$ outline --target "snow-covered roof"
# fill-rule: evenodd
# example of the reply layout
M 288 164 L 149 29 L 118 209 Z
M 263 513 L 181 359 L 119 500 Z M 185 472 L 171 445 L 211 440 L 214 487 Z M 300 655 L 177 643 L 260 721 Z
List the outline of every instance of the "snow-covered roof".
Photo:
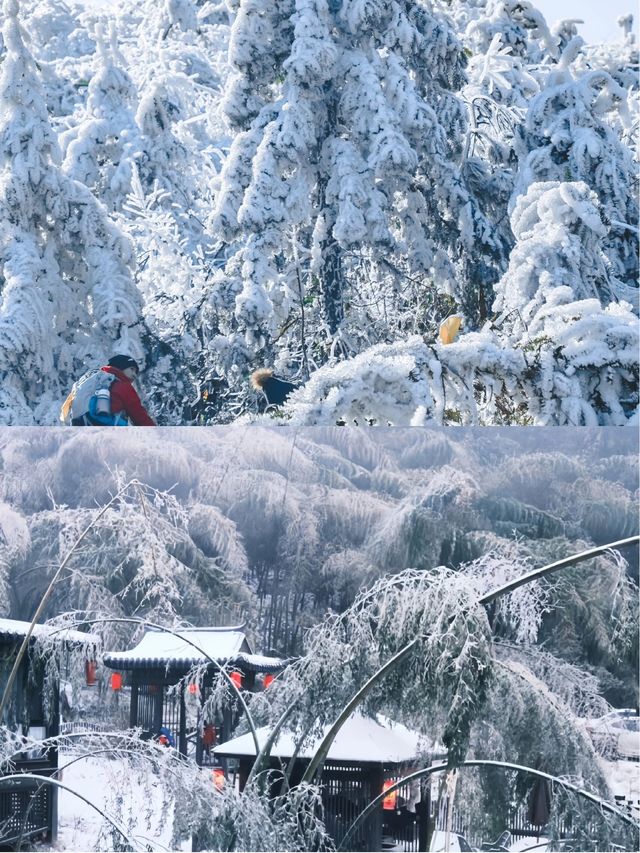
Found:
M 411 760 L 428 745 L 420 734 L 379 714 L 373 719 L 356 712 L 342 726 L 328 752 L 328 760 L 345 762 L 350 761 L 362 763 L 403 763 Z M 214 751 L 217 756 L 244 757 L 257 755 L 252 735 L 248 733 L 217 746 Z M 295 744 L 293 735 L 285 730 L 278 738 L 271 752 L 272 757 L 287 759 L 294 754 Z M 297 754 L 301 758 L 310 758 L 320 741 L 320 737 L 309 743 Z M 263 727 L 257 730 L 258 742 L 262 748 L 266 741 L 269 731 L 269 727 Z
M 104 662 L 110 668 L 124 670 L 175 667 L 188 667 L 204 663 L 211 659 L 219 663 L 232 663 L 250 670 L 264 672 L 279 671 L 287 664 L 287 660 L 253 653 L 244 633 L 237 628 L 208 627 L 193 629 L 181 629 L 178 635 L 150 628 L 134 648 L 121 652 L 110 652 L 105 655 Z
M 83 632 L 49 625 L 35 624 L 32 634 L 35 638 L 49 636 L 56 641 L 70 643 L 87 643 L 100 644 L 100 638 L 87 632 Z M 30 622 L 1 618 L 0 623 L 0 641 L 24 639 L 30 626 Z

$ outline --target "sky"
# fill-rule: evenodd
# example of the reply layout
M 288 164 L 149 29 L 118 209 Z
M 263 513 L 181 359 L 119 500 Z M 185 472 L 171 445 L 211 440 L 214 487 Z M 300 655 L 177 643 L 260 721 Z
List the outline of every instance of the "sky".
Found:
M 542 11 L 549 24 L 560 18 L 576 18 L 584 20 L 585 24 L 580 26 L 579 32 L 587 42 L 615 41 L 619 38 L 621 31 L 616 22 L 617 18 L 630 12 L 634 13 L 634 31 L 638 37 L 638 19 L 640 15 L 638 8 L 638 0 L 532 0 L 535 6 Z M 76 0 L 87 6 L 108 6 L 113 0 Z
M 577 18 L 586 22 L 579 27 L 579 32 L 587 42 L 618 41 L 621 30 L 616 23 L 617 18 L 630 12 L 634 14 L 634 30 L 637 39 L 639 14 L 637 0 L 533 0 L 534 5 L 543 13 L 549 24 L 560 18 Z

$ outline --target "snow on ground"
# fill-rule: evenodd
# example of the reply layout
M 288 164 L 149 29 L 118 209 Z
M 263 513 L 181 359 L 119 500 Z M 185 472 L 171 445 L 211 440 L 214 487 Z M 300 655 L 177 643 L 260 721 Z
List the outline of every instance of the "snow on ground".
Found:
M 99 9 L 107 9 L 114 6 L 113 0 L 73 0 L 74 5 L 86 8 L 90 10 Z
M 130 775 L 130 769 L 123 760 L 101 756 L 79 760 L 62 772 L 61 782 L 85 797 L 125 825 L 139 841 L 149 845 L 154 850 L 171 850 L 171 816 L 163 806 L 160 784 L 145 786 Z M 100 814 L 70 792 L 60 790 L 58 803 L 59 821 L 58 839 L 54 849 L 68 851 L 106 850 L 113 849 L 113 840 Z M 60 767 L 74 759 L 74 753 L 66 751 L 60 753 Z M 117 815 L 119 798 L 122 798 L 121 815 Z M 184 849 L 191 849 L 188 844 Z
M 75 762 L 63 772 L 61 781 L 93 802 L 100 808 L 118 818 L 138 840 L 159 851 L 171 849 L 171 833 L 172 815 L 163 806 L 162 794 L 159 784 L 144 785 L 131 776 L 130 768 L 120 759 L 109 759 L 105 757 L 94 757 Z M 59 826 L 58 839 L 54 849 L 68 851 L 106 850 L 113 849 L 113 840 L 105 829 L 105 824 L 100 814 L 69 792 L 61 790 L 59 796 Z M 623 795 L 637 804 L 640 799 L 640 763 L 631 761 L 601 761 L 614 795 Z M 511 850 L 522 850 L 535 844 L 535 839 L 522 839 Z M 60 766 L 73 760 L 74 754 L 68 751 L 60 753 Z M 117 801 L 120 796 L 123 800 L 121 815 L 117 814 Z M 187 842 L 181 849 L 191 849 Z
M 614 796 L 625 796 L 627 801 L 632 800 L 636 806 L 640 804 L 640 762 L 636 761 L 625 760 L 609 761 L 602 759 L 601 764 L 609 785 Z

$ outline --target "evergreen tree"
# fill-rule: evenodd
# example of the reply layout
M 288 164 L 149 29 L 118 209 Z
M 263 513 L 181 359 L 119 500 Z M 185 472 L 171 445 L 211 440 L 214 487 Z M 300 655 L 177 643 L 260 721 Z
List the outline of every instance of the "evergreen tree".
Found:
M 518 200 L 512 216 L 512 227 L 517 241 L 510 258 L 509 268 L 497 286 L 495 308 L 500 315 L 496 323 L 512 342 L 525 354 L 527 365 L 523 375 L 530 414 L 543 424 L 623 424 L 637 410 L 637 320 L 628 303 L 612 301 L 616 284 L 603 251 L 607 230 L 600 215 L 597 197 L 583 182 L 545 182 L 531 185 L 526 195 Z
M 66 174 L 83 183 L 111 210 L 119 210 L 131 191 L 132 172 L 142 142 L 135 120 L 138 99 L 136 86 L 125 69 L 125 61 L 117 46 L 116 31 L 112 29 L 108 44 L 105 39 L 103 26 L 96 27 L 96 38 L 98 66 L 87 87 L 87 100 L 84 114 L 72 128 L 61 135 L 60 141 L 64 156 L 63 169 Z
M 59 404 L 76 378 L 97 361 L 108 358 L 116 350 L 141 357 L 138 326 L 142 303 L 131 277 L 132 246 L 85 186 L 67 177 L 61 170 L 58 144 L 50 123 L 35 63 L 25 44 L 26 35 L 18 21 L 18 0 L 5 0 L 4 38 L 7 49 L 0 77 L 0 202 L 2 222 L 0 252 L 0 370 L 0 420 L 5 423 L 54 422 Z
M 472 326 L 486 316 L 492 284 L 504 264 L 505 236 L 491 227 L 491 211 L 484 211 L 465 183 L 461 162 L 466 125 L 464 106 L 454 93 L 464 83 L 464 53 L 446 21 L 417 3 L 367 4 L 352 1 L 335 8 L 321 0 L 301 0 L 293 7 L 292 3 L 240 4 L 232 29 L 228 59 L 237 71 L 226 90 L 225 111 L 237 134 L 224 168 L 212 226 L 228 241 L 243 241 L 227 271 L 239 329 L 248 331 L 251 345 L 269 349 L 269 341 L 317 296 L 330 341 L 343 337 L 342 351 L 358 350 L 357 335 L 350 326 L 350 310 L 367 296 L 374 302 L 379 272 L 390 258 L 406 273 L 417 275 L 426 291 L 447 296 L 464 309 Z M 305 279 L 294 286 L 292 240 L 301 243 Z M 378 309 L 396 312 L 400 303 L 397 296 Z M 328 355 L 316 346 L 314 355 L 322 361 Z
M 552 35 L 541 13 L 528 2 L 520 0 L 491 0 L 476 9 L 473 17 L 464 30 L 463 41 L 472 54 L 469 64 L 469 83 L 499 103 L 525 109 L 532 96 L 539 92 L 539 84 L 536 73 L 532 67 L 549 60 L 557 59 L 559 39 Z
M 598 293 L 605 305 L 612 299 L 625 299 L 637 305 L 638 287 L 638 206 L 637 197 L 638 175 L 631 151 L 606 118 L 616 104 L 625 105 L 627 94 L 604 69 L 591 71 L 575 76 L 570 66 L 582 45 L 582 40 L 576 37 L 566 48 L 556 68 L 548 75 L 545 87 L 530 103 L 519 140 L 519 171 L 516 182 L 516 195 L 524 194 L 532 183 L 551 181 L 583 181 L 595 192 L 600 203 L 605 226 L 601 241 L 610 266 L 611 290 Z

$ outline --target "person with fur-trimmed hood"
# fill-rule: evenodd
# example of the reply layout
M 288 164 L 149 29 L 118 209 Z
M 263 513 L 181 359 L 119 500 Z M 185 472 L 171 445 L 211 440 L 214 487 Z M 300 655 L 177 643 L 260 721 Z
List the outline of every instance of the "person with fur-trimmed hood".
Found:
M 292 392 L 297 389 L 298 386 L 292 383 L 274 376 L 272 368 L 260 368 L 252 373 L 250 377 L 250 384 L 255 391 L 262 392 L 267 402 L 267 406 L 281 406 Z

